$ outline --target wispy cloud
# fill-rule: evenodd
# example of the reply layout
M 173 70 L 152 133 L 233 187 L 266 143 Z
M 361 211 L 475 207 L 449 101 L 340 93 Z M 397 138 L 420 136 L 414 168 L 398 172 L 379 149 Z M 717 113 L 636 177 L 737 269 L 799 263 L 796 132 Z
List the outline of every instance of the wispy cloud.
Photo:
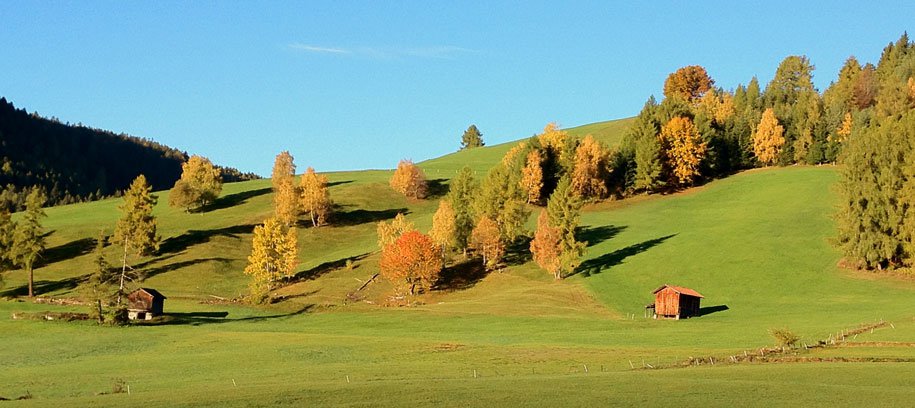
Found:
M 294 50 L 307 52 L 320 53 L 343 54 L 349 54 L 352 52 L 345 49 L 332 47 L 328 47 L 316 46 L 298 43 L 292 43 L 294 44 L 289 44 L 289 48 Z
M 477 51 L 471 49 L 449 45 L 420 47 L 353 47 L 349 48 L 337 47 L 320 46 L 298 43 L 294 43 L 287 46 L 292 50 L 304 52 L 344 55 L 351 55 L 377 59 L 417 58 L 436 59 L 455 59 L 463 54 L 476 53 Z

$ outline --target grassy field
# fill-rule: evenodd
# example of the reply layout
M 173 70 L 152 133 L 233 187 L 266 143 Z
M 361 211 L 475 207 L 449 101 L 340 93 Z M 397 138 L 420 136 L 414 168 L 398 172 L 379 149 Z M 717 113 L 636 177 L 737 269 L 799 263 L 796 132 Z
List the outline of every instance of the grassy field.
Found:
M 244 295 L 247 281 L 242 272 L 250 247 L 251 229 L 270 214 L 271 195 L 268 180 L 227 185 L 216 207 L 202 214 L 187 214 L 166 207 L 167 193 L 161 193 L 156 211 L 163 240 L 161 254 L 140 262 L 150 276 L 143 284 L 166 293 L 167 321 L 153 326 L 99 327 L 92 324 L 11 320 L 14 311 L 81 310 L 79 306 L 53 306 L 9 299 L 0 302 L 0 396 L 12 399 L 29 392 L 34 398 L 19 405 L 111 406 L 137 402 L 150 406 L 403 406 L 409 404 L 452 406 L 660 405 L 755 406 L 901 406 L 915 398 L 915 280 L 850 272 L 835 267 L 839 255 L 832 246 L 835 169 L 828 167 L 795 167 L 745 172 L 683 193 L 593 204 L 584 209 L 582 237 L 590 243 L 584 264 L 577 274 L 559 283 L 526 259 L 518 258 L 502 271 L 485 274 L 472 267 L 461 269 L 472 277 L 452 282 L 422 297 L 415 307 L 383 307 L 392 285 L 378 279 L 354 301 L 344 300 L 377 271 L 375 223 L 403 211 L 422 230 L 428 230 L 438 200 L 407 201 L 386 187 L 390 171 L 330 173 L 337 214 L 333 227 L 299 228 L 300 261 L 295 282 L 277 292 L 285 300 L 264 308 L 212 301 Z M 76 297 L 78 280 L 91 269 L 92 238 L 117 220 L 117 199 L 48 209 L 49 250 L 36 276 L 40 296 Z M 720 363 L 730 356 L 773 345 L 768 329 L 787 326 L 808 343 L 880 318 L 893 324 L 859 335 L 844 346 L 798 352 L 800 357 L 826 358 L 822 363 Z M 694 287 L 704 295 L 705 316 L 681 321 L 657 321 L 642 317 L 653 289 L 665 283 Z M 501 145 L 451 155 L 421 163 L 432 179 L 446 179 L 466 163 L 481 174 L 501 157 Z M 623 126 L 608 121 L 575 130 L 597 134 L 609 144 L 620 137 Z M 23 294 L 24 275 L 16 271 L 6 274 L 2 296 Z M 691 358 L 718 358 L 719 365 L 653 370 Z M 106 395 L 118 381 L 130 386 L 130 394 Z M 109 247 L 109 259 L 115 261 L 117 248 Z

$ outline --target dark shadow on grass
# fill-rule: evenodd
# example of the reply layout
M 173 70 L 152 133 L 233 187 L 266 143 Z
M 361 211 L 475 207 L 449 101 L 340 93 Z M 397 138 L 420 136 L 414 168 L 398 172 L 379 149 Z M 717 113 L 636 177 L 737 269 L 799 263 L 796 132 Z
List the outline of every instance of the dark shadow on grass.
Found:
M 314 280 L 331 271 L 342 268 L 346 266 L 347 261 L 351 261 L 354 263 L 363 259 L 370 255 L 367 253 L 359 255 L 340 259 L 333 261 L 325 262 L 313 268 L 296 273 L 293 277 L 289 279 L 289 283 L 294 283 L 309 280 Z
M 339 185 L 348 184 L 353 182 L 353 180 L 342 180 L 344 181 L 328 182 L 327 185 L 328 188 L 333 187 Z
M 729 310 L 729 307 L 726 305 L 718 305 L 714 306 L 701 307 L 699 310 L 699 316 L 703 316 L 714 313 Z
M 620 264 L 627 258 L 644 252 L 677 235 L 673 234 L 635 244 L 585 261 L 570 275 L 581 274 L 587 277 L 588 276 L 599 274 L 605 270 Z
M 34 282 L 34 293 L 36 296 L 48 293 L 60 291 L 71 291 L 75 289 L 82 283 L 88 280 L 90 274 L 85 274 L 56 281 L 40 280 Z M 14 288 L 10 288 L 0 293 L 0 297 L 22 297 L 28 295 L 28 283 Z
M 531 261 L 532 257 L 530 250 L 530 243 L 533 239 L 531 237 L 521 236 L 513 243 L 506 248 L 506 253 L 502 261 L 508 266 L 521 265 Z
M 484 266 L 480 259 L 470 259 L 463 262 L 444 268 L 441 272 L 438 280 L 433 287 L 434 290 L 445 291 L 452 291 L 469 289 L 486 277 L 489 273 Z
M 161 316 L 151 321 L 140 321 L 133 324 L 140 326 L 152 325 L 150 326 L 171 325 L 185 325 L 196 326 L 208 324 L 219 324 L 237 322 L 256 322 L 265 321 L 290 317 L 306 313 L 316 306 L 310 303 L 299 310 L 293 312 L 263 316 L 255 316 L 233 319 L 228 317 L 228 312 L 197 312 L 175 313 L 165 313 Z
M 219 229 L 205 230 L 191 230 L 179 236 L 168 238 L 160 244 L 159 253 L 161 254 L 178 253 L 192 246 L 207 242 L 215 236 L 222 236 L 239 239 L 239 234 L 248 234 L 252 233 L 256 225 L 252 224 L 246 224 L 244 225 L 238 225 Z
M 36 268 L 71 259 L 91 253 L 95 246 L 95 239 L 91 238 L 84 238 L 75 240 L 59 246 L 47 249 L 41 253 L 39 263 Z
M 218 198 L 213 202 L 194 212 L 207 212 L 222 209 L 230 208 L 244 203 L 251 198 L 270 193 L 273 188 L 261 188 L 263 189 L 252 190 L 231 194 Z
M 357 209 L 349 211 L 335 210 L 331 217 L 330 226 L 351 226 L 369 223 L 376 223 L 385 220 L 392 219 L 399 213 L 408 214 L 409 210 L 405 208 L 393 208 L 395 209 L 377 210 L 371 210 Z
M 576 240 L 580 242 L 587 242 L 589 248 L 605 241 L 611 239 L 627 228 L 627 226 L 604 225 L 606 226 L 586 227 L 578 227 L 575 232 Z
M 441 178 L 439 179 L 427 180 L 427 194 L 425 199 L 431 199 L 438 198 L 442 197 L 448 193 L 449 189 L 449 186 L 446 182 L 449 180 Z

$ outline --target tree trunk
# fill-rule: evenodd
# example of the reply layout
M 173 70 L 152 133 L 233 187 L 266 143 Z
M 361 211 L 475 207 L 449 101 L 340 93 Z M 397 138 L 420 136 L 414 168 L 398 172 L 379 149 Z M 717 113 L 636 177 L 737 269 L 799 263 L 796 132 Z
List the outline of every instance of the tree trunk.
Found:
M 410 296 L 414 296 L 415 290 L 415 283 L 413 284 L 411 284 L 410 291 Z
M 124 289 L 125 278 L 127 266 L 128 244 L 125 240 L 124 248 L 122 269 L 121 273 L 117 301 L 117 305 L 120 306 Z
M 104 323 L 103 312 L 102 307 L 102 303 L 100 299 L 97 299 L 98 318 L 98 322 L 100 325 Z
M 31 263 L 30 263 L 26 265 L 28 270 L 29 277 L 28 288 L 28 297 L 31 298 L 34 296 L 33 288 L 34 276 L 33 269 Z

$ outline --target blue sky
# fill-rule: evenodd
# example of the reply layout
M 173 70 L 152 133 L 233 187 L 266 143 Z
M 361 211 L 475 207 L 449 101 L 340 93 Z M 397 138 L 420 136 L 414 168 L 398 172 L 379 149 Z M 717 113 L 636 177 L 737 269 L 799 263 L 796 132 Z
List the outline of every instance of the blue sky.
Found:
M 310 165 L 320 171 L 393 167 L 400 158 L 423 160 L 456 150 L 464 128 L 475 122 L 488 145 L 529 136 L 552 120 L 566 127 L 635 115 L 650 94 L 660 95 L 664 77 L 683 65 L 702 64 L 719 85 L 729 90 L 756 75 L 765 85 L 784 56 L 806 54 L 816 66 L 815 84 L 824 90 L 849 54 L 875 63 L 883 47 L 914 27 L 915 3 L 829 2 L 799 5 L 792 2 L 494 2 L 249 1 L 189 2 L 88 1 L 84 2 L 0 1 L 0 94 L 22 108 L 59 119 L 148 138 L 244 170 L 268 175 L 275 155 L 283 149 L 292 152 L 301 171 Z

